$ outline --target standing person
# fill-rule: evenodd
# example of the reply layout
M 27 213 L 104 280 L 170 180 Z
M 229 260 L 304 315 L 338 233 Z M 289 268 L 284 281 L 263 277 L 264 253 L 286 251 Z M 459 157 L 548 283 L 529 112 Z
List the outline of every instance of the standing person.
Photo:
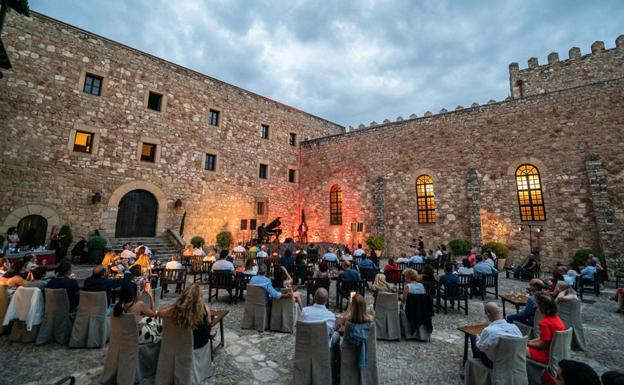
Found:
M 81 237 L 79 241 L 75 244 L 71 251 L 71 255 L 74 257 L 78 257 L 78 261 L 83 264 L 86 260 L 88 252 L 87 251 L 87 243 L 85 238 Z
M 420 253 L 420 255 L 424 255 L 425 253 L 425 248 L 423 238 L 424 237 L 420 236 L 418 238 L 418 250 Z
M 539 323 L 540 336 L 538 338 L 528 341 L 528 349 L 529 357 L 534 360 L 545 364 L 549 364 L 549 357 L 550 345 L 554 336 L 555 332 L 565 330 L 565 326 L 561 319 L 559 318 L 555 301 L 548 295 L 540 293 L 536 297 L 537 306 L 540 312 L 544 317 Z
M 138 293 L 137 286 L 134 282 L 128 281 L 124 281 L 120 288 L 118 301 L 113 308 L 113 317 L 119 317 L 123 314 L 132 314 L 137 322 L 139 329 L 139 344 L 150 343 L 156 342 L 160 340 L 162 328 L 160 322 L 156 317 L 159 312 L 155 309 L 154 300 L 149 282 L 146 282 L 145 291 L 150 302 L 147 304 L 138 298 Z
M 471 343 L 474 357 L 480 359 L 484 365 L 491 369 L 493 365 L 495 348 L 498 344 L 498 340 L 502 337 L 508 337 L 521 338 L 522 334 L 518 327 L 514 324 L 509 324 L 503 319 L 502 310 L 496 302 L 489 302 L 484 307 L 484 311 L 487 318 L 490 323 L 481 333 L 479 337 L 471 336 Z

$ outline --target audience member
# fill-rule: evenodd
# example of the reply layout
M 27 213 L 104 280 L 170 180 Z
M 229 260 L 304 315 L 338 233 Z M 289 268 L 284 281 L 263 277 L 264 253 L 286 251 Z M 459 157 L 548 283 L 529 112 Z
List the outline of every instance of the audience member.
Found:
M 55 289 L 65 289 L 69 299 L 70 313 L 74 313 L 78 305 L 80 288 L 76 279 L 72 278 L 72 267 L 70 262 L 64 260 L 59 263 L 56 269 L 56 276 L 47 283 L 46 288 Z
M 204 303 L 201 289 L 198 284 L 193 284 L 185 289 L 178 298 L 175 303 L 165 306 L 158 311 L 158 315 L 163 318 L 170 318 L 181 328 L 193 330 L 193 349 L 199 349 L 205 346 L 210 340 L 210 321 L 211 317 L 210 308 Z
M 399 257 L 396 262 L 397 263 L 408 263 L 410 262 L 410 258 L 407 258 L 407 255 L 405 253 L 401 253 Z
M 36 261 L 36 257 L 35 254 L 31 253 L 27 253 L 23 258 L 24 264 L 25 269 L 28 271 L 35 269 L 38 265 Z
M 5 274 L 0 279 L 0 284 L 7 286 L 9 288 L 15 288 L 19 286 L 24 286 L 27 282 L 26 280 L 28 273 L 24 265 L 24 261 L 21 260 L 14 263 L 10 266 Z
M 228 260 L 227 259 L 228 255 L 228 251 L 224 249 L 220 252 L 219 256 L 219 260 L 218 260 L 212 264 L 212 270 L 213 272 L 219 270 L 219 271 L 228 270 L 234 272 L 235 268 L 232 262 Z
M 266 245 L 261 245 L 260 248 L 261 249 L 257 252 L 256 257 L 261 258 L 268 258 L 268 254 L 266 251 Z
M 558 285 L 558 290 L 557 295 L 554 301 L 558 304 L 562 302 L 579 300 L 575 290 L 571 286 L 564 282 L 560 282 Z
M 325 288 L 318 288 L 314 295 L 314 305 L 304 307 L 300 315 L 300 321 L 306 323 L 325 322 L 327 326 L 330 348 L 336 346 L 339 341 L 340 337 L 339 333 L 336 332 L 335 325 L 336 318 L 334 314 L 326 308 L 329 294 Z
M 131 268 L 134 266 L 139 266 L 141 271 L 144 273 L 148 274 L 151 270 L 151 263 L 148 252 L 147 254 L 144 246 L 140 246 L 138 249 L 136 262 L 131 266 L 129 267 Z
M 368 352 L 367 351 L 368 347 L 367 345 L 369 332 L 374 326 L 374 319 L 372 315 L 368 314 L 366 301 L 362 295 L 356 294 L 350 302 L 350 309 L 345 331 L 345 337 L 349 342 L 358 347 L 358 368 L 362 369 L 367 367 Z
M 46 279 L 47 267 L 43 266 L 39 266 L 29 272 L 28 280 L 25 285 L 25 287 L 38 287 L 43 292 L 49 280 Z
M 351 263 L 347 261 L 343 261 L 342 263 L 343 271 L 338 275 L 339 280 L 346 281 L 357 281 L 361 280 L 361 278 L 360 274 L 356 269 L 352 267 Z
M 173 255 L 170 260 L 165 265 L 165 269 L 170 270 L 176 270 L 183 269 L 183 266 L 180 261 L 180 257 L 176 255 Z
M 556 378 L 555 380 L 557 385 L 601 385 L 600 379 L 595 371 L 588 365 L 582 362 L 564 359 L 558 362 L 559 368 L 556 374 Z M 603 381 L 603 385 L 609 385 L 604 380 Z
M 433 282 L 437 281 L 437 277 L 435 273 L 435 270 L 431 264 L 427 263 L 425 263 L 422 270 L 421 281 L 422 282 Z
M 353 261 L 353 257 L 349 248 L 347 247 L 345 247 L 345 249 L 342 255 L 341 259 L 349 262 Z
M 292 256 L 292 252 L 289 248 L 284 251 L 284 255 L 281 259 L 280 262 L 281 266 L 283 266 L 287 268 L 292 268 L 295 264 L 295 262 Z
M 258 274 L 250 279 L 248 284 L 250 285 L 263 287 L 266 293 L 266 302 L 269 304 L 272 298 L 288 298 L 292 297 L 292 293 L 288 292 L 284 294 L 274 288 L 270 279 L 266 277 L 267 269 L 265 265 L 260 265 L 258 268 Z
M 514 277 L 517 279 L 524 277 L 533 277 L 535 272 L 537 268 L 537 260 L 534 254 L 530 253 L 520 265 L 515 267 L 513 270 Z
M 474 266 L 474 272 L 475 278 L 479 278 L 481 275 L 486 274 L 493 274 L 499 272 L 493 267 L 494 266 L 489 264 L 484 261 L 482 256 L 477 256 L 476 259 L 477 263 Z
M 468 258 L 464 258 L 463 260 L 462 258 L 462 265 L 456 272 L 460 275 L 474 275 L 474 270 L 470 265 Z
M 393 292 L 395 291 L 395 287 L 391 284 L 386 281 L 386 276 L 383 274 L 376 274 L 372 287 L 373 292 L 377 293 L 382 292 Z
M 439 277 L 439 283 L 445 286 L 459 284 L 459 277 L 457 274 L 453 273 L 453 266 L 450 264 L 446 264 L 444 269 L 446 273 Z
M 124 279 L 109 279 L 107 276 L 107 271 L 105 267 L 101 265 L 97 265 L 93 267 L 91 276 L 85 279 L 83 286 L 83 290 L 89 292 L 94 292 L 105 291 L 107 296 L 107 300 L 109 305 L 111 304 L 111 290 L 120 287 L 124 281 Z
M 502 337 L 520 338 L 523 335 L 516 325 L 508 323 L 503 319 L 502 310 L 495 302 L 489 302 L 484 307 L 484 311 L 487 318 L 490 323 L 481 333 L 478 337 L 471 336 L 472 348 L 474 357 L 480 359 L 485 366 L 492 369 L 493 365 L 495 348 L 498 343 L 498 340 Z
M 353 256 L 356 257 L 361 257 L 364 255 L 366 255 L 366 253 L 362 247 L 362 244 L 358 244 L 357 249 L 353 252 Z
M 334 262 L 338 262 L 338 258 L 334 252 L 333 249 L 329 249 L 322 257 L 323 260 L 328 261 Z
M 540 293 L 535 297 L 538 308 L 544 318 L 539 322 L 540 334 L 538 338 L 528 341 L 528 349 L 529 357 L 534 360 L 548 365 L 549 357 L 550 344 L 554 336 L 555 332 L 565 330 L 565 325 L 559 317 L 557 313 L 557 306 L 554 300 L 550 296 Z
M 120 255 L 122 259 L 126 260 L 127 264 L 129 265 L 133 264 L 136 258 L 136 254 L 132 251 L 132 245 L 129 243 L 125 243 L 123 246 L 123 250 Z
M 475 250 L 474 252 L 472 249 L 467 257 L 469 264 L 470 267 L 472 267 L 476 264 L 477 260 L 476 261 L 477 257 Z
M 420 251 L 417 251 L 415 255 L 410 258 L 409 261 L 410 262 L 414 264 L 422 264 L 424 261 L 423 257 L 420 253 Z
M 526 306 L 518 314 L 514 314 L 507 316 L 506 320 L 510 323 L 517 321 L 528 326 L 533 327 L 534 325 L 534 318 L 537 307 L 536 302 L 536 295 L 540 293 L 544 286 L 543 282 L 539 279 L 534 278 L 529 283 L 529 294 Z
M 250 255 L 248 255 L 245 261 L 243 274 L 250 275 L 256 275 L 258 272 L 258 267 L 255 259 L 251 253 Z
M 134 315 L 136 321 L 139 329 L 139 344 L 150 343 L 160 340 L 162 330 L 162 325 L 156 317 L 158 313 L 154 305 L 154 299 L 151 292 L 151 288 L 147 282 L 146 286 L 146 290 L 149 300 L 149 304 L 144 303 L 141 299 L 138 299 L 138 292 L 137 285 L 131 281 L 124 281 L 119 291 L 119 298 L 113 309 L 113 316 L 118 317 L 124 314 L 130 314 Z
M 362 255 L 361 259 L 358 265 L 360 268 L 369 269 L 376 269 L 377 267 L 373 262 L 373 261 L 366 256 L 366 254 Z
M 606 372 L 601 376 L 602 384 L 603 385 L 624 385 L 624 372 L 621 370 L 617 371 L 610 371 Z
M 582 280 L 589 283 L 594 282 L 597 275 L 597 265 L 596 261 L 592 260 L 590 260 L 585 268 L 582 269 L 580 273 L 581 277 Z
M 384 271 L 399 270 L 399 268 L 397 264 L 395 262 L 393 258 L 389 258 L 388 260 L 388 264 L 384 267 Z
M 319 265 L 318 263 L 318 268 L 316 269 L 315 270 L 313 274 L 313 278 L 327 278 L 329 277 L 328 270 L 328 266 L 326 261 L 320 261 Z
M 404 270 L 402 274 L 404 278 L 405 283 L 402 294 L 401 298 L 401 302 L 405 303 L 409 294 L 426 294 L 425 287 L 419 282 L 419 277 L 417 271 L 413 269 L 409 268 Z
M 153 254 L 149 247 L 143 244 L 143 242 L 137 242 L 137 245 L 134 250 L 135 254 L 138 254 L 140 248 L 142 247 L 144 248 L 143 252 L 149 256 L 151 257 L 152 253 Z
M 618 306 L 617 310 L 615 311 L 618 313 L 624 313 L 624 288 L 617 288 L 616 293 L 611 299 L 617 302 Z

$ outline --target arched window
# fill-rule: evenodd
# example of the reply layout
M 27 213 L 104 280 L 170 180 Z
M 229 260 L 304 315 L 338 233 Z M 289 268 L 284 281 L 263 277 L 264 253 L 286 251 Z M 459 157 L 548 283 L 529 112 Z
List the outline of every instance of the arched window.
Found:
M 431 177 L 427 175 L 422 175 L 417 178 L 416 185 L 417 198 L 418 218 L 418 223 L 435 223 L 436 219 L 435 208 L 435 204 L 433 182 Z
M 342 194 L 341 189 L 339 185 L 333 185 L 330 190 L 330 225 L 342 225 Z
M 528 164 L 522 164 L 516 171 L 516 180 L 518 200 L 519 204 L 521 221 L 545 221 L 545 213 L 542 189 L 540 175 L 538 170 L 535 166 Z
M 18 235 L 20 239 L 19 245 L 24 246 L 37 247 L 45 244 L 48 222 L 43 216 L 37 215 L 28 215 L 20 220 L 17 227 Z

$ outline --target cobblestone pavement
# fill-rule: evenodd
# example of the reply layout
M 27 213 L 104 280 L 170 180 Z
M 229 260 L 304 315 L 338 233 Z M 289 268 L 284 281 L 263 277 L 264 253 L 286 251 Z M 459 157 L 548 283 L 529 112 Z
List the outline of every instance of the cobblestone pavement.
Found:
M 430 343 L 410 341 L 390 342 L 378 341 L 378 366 L 381 384 L 461 384 L 460 378 L 463 349 L 463 334 L 457 330 L 457 326 L 484 323 L 483 302 L 479 299 L 469 300 L 469 315 L 450 310 L 448 315 L 436 314 L 433 320 L 434 330 Z M 292 384 L 292 370 L 294 350 L 294 334 L 267 332 L 261 333 L 240 329 L 244 301 L 229 306 L 227 292 L 217 301 L 209 305 L 214 309 L 229 309 L 230 313 L 226 318 L 225 348 L 217 350 L 214 359 L 216 373 L 206 384 Z M 56 345 L 35 346 L 31 344 L 10 343 L 3 336 L 0 340 L 0 384 L 51 384 L 57 379 L 66 375 L 76 375 L 78 384 L 91 384 L 98 383 L 107 349 L 71 349 Z M 615 313 L 615 302 L 607 300 L 614 292 L 613 288 L 605 290 L 600 297 L 586 296 L 586 300 L 593 301 L 584 303 L 582 309 L 589 352 L 573 352 L 573 358 L 587 362 L 599 373 L 624 367 L 624 347 L 621 343 L 624 338 L 624 316 Z M 520 292 L 527 283 L 502 278 L 500 282 L 500 293 Z M 174 300 L 174 295 L 168 294 L 164 303 Z M 372 295 L 367 294 L 368 303 L 372 303 Z M 494 300 L 494 296 L 488 296 L 485 301 Z M 152 384 L 148 379 L 142 384 Z

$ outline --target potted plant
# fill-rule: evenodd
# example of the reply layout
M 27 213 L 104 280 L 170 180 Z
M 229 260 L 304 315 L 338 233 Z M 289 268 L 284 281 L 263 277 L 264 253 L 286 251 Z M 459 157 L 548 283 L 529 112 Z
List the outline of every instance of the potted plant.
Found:
M 60 229 L 58 234 L 58 238 L 60 245 L 60 249 L 57 253 L 57 256 L 61 258 L 67 256 L 67 251 L 73 240 L 73 234 L 69 225 L 63 225 Z
M 374 250 L 378 258 L 381 254 L 385 244 L 384 239 L 381 235 L 373 234 L 366 239 L 366 244 L 370 249 Z
M 471 244 L 469 240 L 457 239 L 455 239 L 450 241 L 448 245 L 451 250 L 453 256 L 465 256 L 469 254 L 471 249 Z
M 217 234 L 216 241 L 217 245 L 222 249 L 228 249 L 228 251 L 232 243 L 232 233 L 228 231 L 224 231 Z
M 493 242 L 489 242 L 483 245 L 482 247 L 484 251 L 491 251 L 495 253 L 497 257 L 497 268 L 499 271 L 503 270 L 506 264 L 506 260 L 509 254 L 509 250 L 507 246 L 499 242 Z
M 205 241 L 203 237 L 199 236 L 193 236 L 190 242 L 193 247 L 198 248 L 202 247 L 205 243 Z
M 88 252 L 88 259 L 89 263 L 96 264 L 100 263 L 103 259 L 104 255 L 104 252 L 108 242 L 106 238 L 99 235 L 94 235 L 89 238 L 87 242 Z

